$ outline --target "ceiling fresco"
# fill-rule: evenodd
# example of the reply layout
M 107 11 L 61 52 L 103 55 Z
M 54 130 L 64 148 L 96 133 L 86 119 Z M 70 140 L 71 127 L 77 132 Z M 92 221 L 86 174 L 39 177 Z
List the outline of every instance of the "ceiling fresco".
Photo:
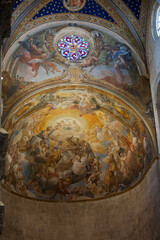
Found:
M 88 87 L 80 87 L 71 85 L 70 87 L 59 87 L 41 92 L 21 103 L 21 106 L 11 114 L 6 123 L 5 127 L 9 132 L 9 145 L 6 163 L 6 177 L 3 183 L 6 189 L 24 196 L 39 199 L 55 201 L 66 201 L 89 200 L 97 199 L 106 197 L 114 193 L 120 192 L 128 188 L 140 178 L 152 158 L 154 152 L 150 135 L 143 121 L 127 104 L 116 97 L 101 90 Z
M 150 92 L 149 81 L 140 75 L 140 69 L 136 58 L 128 46 L 114 37 L 107 33 L 93 28 L 87 27 L 81 28 L 77 26 L 59 25 L 57 27 L 46 29 L 31 35 L 29 35 L 23 40 L 18 42 L 18 46 L 12 53 L 7 62 L 5 71 L 2 72 L 4 80 L 2 84 L 3 96 L 5 108 L 4 111 L 4 117 L 13 105 L 32 91 L 41 88 L 50 84 L 63 83 L 68 82 L 80 84 L 82 83 L 91 84 L 95 84 L 102 87 L 104 86 L 120 93 L 126 98 L 130 99 L 135 104 L 148 116 L 153 124 L 153 118 L 151 96 Z M 80 46 L 80 42 L 75 44 L 69 42 L 66 46 L 63 44 L 66 37 L 70 38 L 74 36 L 81 40 L 81 44 L 83 43 L 87 44 L 86 50 Z M 76 59 L 64 56 L 64 53 L 71 54 L 70 50 L 72 50 L 72 56 L 80 56 Z M 88 55 L 84 56 L 84 51 Z M 146 87 L 144 92 L 144 82 Z M 62 46 L 58 47 L 61 42 Z M 74 49 L 78 47 L 78 50 Z
M 128 7 L 136 17 L 138 20 L 140 17 L 140 9 L 141 11 L 142 0 L 135 0 L 137 1 L 133 0 L 123 0 L 123 1 Z
M 12 10 L 14 12 L 19 5 L 24 1 L 22 0 L 15 0 Z
M 26 1 L 15 1 L 14 6 L 13 4 L 12 12 L 11 25 L 13 25 L 16 20 L 17 19 L 19 18 L 21 14 L 23 14 L 26 9 L 28 9 L 28 7 L 35 1 L 33 0 L 28 0 Z
M 77 26 L 72 26 L 60 25 L 56 27 L 43 30 L 31 35 L 29 35 L 23 40 L 18 42 L 18 46 L 12 53 L 7 62 L 5 71 L 3 71 L 4 80 L 2 85 L 4 102 L 6 112 L 21 98 L 32 91 L 49 84 L 69 82 L 80 84 L 84 82 L 108 87 L 115 91 L 120 92 L 125 96 L 137 103 L 150 118 L 153 118 L 149 81 L 140 75 L 140 70 L 139 65 L 134 55 L 127 45 L 105 32 L 93 28 L 87 27 L 81 28 Z M 65 49 L 63 45 L 60 50 L 59 45 L 60 40 L 62 43 L 67 36 L 71 36 L 73 35 L 87 42 L 88 46 L 86 50 L 81 49 L 81 53 L 85 51 L 87 50 L 87 56 L 81 59 L 73 60 L 67 58 L 60 53 L 63 52 L 67 52 L 70 45 L 75 56 L 75 45 L 69 43 Z M 146 87 L 145 94 L 143 91 L 143 85 L 144 81 Z
M 55 14 L 60 13 L 70 12 L 86 14 L 96 16 L 102 18 L 103 18 L 109 21 L 114 22 L 113 18 L 111 17 L 109 13 L 108 13 L 97 3 L 93 0 L 87 1 L 82 1 L 80 0 L 80 4 L 78 1 L 74 4 L 74 1 L 61 0 L 59 1 L 52 1 L 50 2 L 46 5 L 38 12 L 36 14 L 31 20 L 47 15 Z
M 3 185 L 8 191 L 36 199 L 51 201 L 74 201 L 102 199 L 130 188 L 142 177 L 156 152 L 156 146 L 151 95 L 149 81 L 145 76 L 146 72 L 143 47 L 146 32 L 140 28 L 146 20 L 141 23 L 146 1 L 134 1 L 134 8 L 132 1 L 108 0 L 86 0 L 36 1 L 29 0 L 28 7 L 25 1 L 17 1 L 14 6 L 11 38 L 5 42 L 4 50 L 2 92 L 4 109 L 2 119 L 4 128 L 9 132 L 9 143 L 6 161 L 6 176 L 3 180 Z M 24 17 L 20 14 L 24 9 Z
M 12 35 L 10 39 L 6 41 L 4 50 L 4 54 L 14 41 L 27 31 L 32 28 L 47 21 L 64 20 L 73 20 L 73 13 L 74 15 L 74 19 L 80 21 L 82 20 L 95 23 L 104 26 L 117 33 L 133 45 L 144 61 L 145 59 L 144 54 L 145 34 L 147 14 L 147 9 L 148 5 L 146 0 L 140 1 L 133 1 L 135 2 L 125 0 L 125 1 L 116 0 L 112 1 L 95 0 L 75 1 L 69 1 L 65 0 L 57 1 L 37 1 L 30 0 L 28 1 L 22 1 L 22 4 L 18 1 L 15 2 L 13 15 L 12 20 Z M 80 3 L 80 7 L 75 7 L 79 5 Z M 34 21 L 39 19 L 41 21 Z
M 140 1 L 135 1 L 125 0 L 121 1 L 119 0 L 119 3 L 127 6 L 128 8 L 137 19 L 138 21 L 140 18 L 140 16 L 142 5 L 144 1 L 138 0 Z M 37 13 L 37 17 L 41 17 L 42 15 L 40 14 L 43 14 L 43 15 L 56 13 L 58 13 L 53 11 L 56 9 L 58 11 L 58 7 L 60 7 L 62 12 L 66 11 L 65 10 L 63 5 L 61 1 L 50 1 L 41 12 L 42 13 Z M 90 10 L 92 7 L 94 11 L 95 6 L 97 7 L 99 6 L 94 4 L 96 4 L 96 1 L 92 0 L 88 1 L 82 1 L 81 0 L 79 1 L 81 5 L 81 1 L 83 5 L 79 7 L 85 7 L 84 13 L 88 13 L 93 14 L 94 12 L 95 11 L 91 12 Z M 28 1 L 18 0 L 17 2 L 16 0 L 13 6 L 13 14 L 16 10 L 18 12 L 20 9 L 21 7 L 21 11 L 25 9 L 26 7 L 25 2 L 27 2 L 28 6 L 33 0 Z M 97 10 L 100 11 L 100 15 L 104 18 L 103 13 L 104 9 L 102 8 Z M 66 1 L 67 5 L 69 5 L 70 4 L 69 0 L 68 3 Z M 73 8 L 74 12 L 78 10 Z M 62 0 L 64 4 L 65 2 L 64 0 L 63 0 Z M 115 2 L 116 4 L 116 0 L 112 2 Z M 72 2 L 71 0 L 71 3 L 73 6 Z M 23 8 L 22 10 L 22 6 L 23 4 Z M 86 4 L 84 3 L 86 2 Z M 69 8 L 68 10 L 70 10 Z
M 121 11 L 127 18 L 130 22 L 132 25 L 136 30 L 139 36 L 143 43 L 144 41 L 145 43 L 145 37 L 146 25 L 147 9 L 148 5 L 146 0 L 141 2 L 141 11 L 140 18 L 138 21 L 137 19 L 132 12 L 126 5 L 123 1 L 115 0 L 114 1 L 114 2 L 118 7 Z M 100 3 L 100 0 L 96 0 L 96 1 Z
M 137 1 L 123 0 L 122 3 L 123 1 L 136 17 L 138 20 L 140 16 L 140 13 L 142 2 L 141 0 L 138 1 L 138 0 Z M 12 9 L 13 13 L 16 9 L 16 12 L 18 8 L 20 8 L 21 3 L 27 2 L 23 0 L 15 0 L 15 2 Z M 58 2 L 59 5 L 59 1 L 54 1 L 55 5 Z M 28 0 L 26 1 L 29 3 L 31 2 L 28 2 Z M 53 1 L 49 1 L 52 2 L 53 4 Z M 33 0 L 32 1 L 33 3 Z

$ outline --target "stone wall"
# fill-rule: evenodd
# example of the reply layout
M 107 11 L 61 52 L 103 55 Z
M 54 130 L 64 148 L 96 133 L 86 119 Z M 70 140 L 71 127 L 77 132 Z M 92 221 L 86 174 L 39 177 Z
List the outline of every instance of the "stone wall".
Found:
M 49 202 L 44 202 L 22 198 L 16 195 L 10 193 L 2 189 L 2 198 L 5 204 L 5 222 L 1 240 L 42 240 L 85 240 L 150 240 L 158 240 L 160 235 L 160 230 L 159 226 L 160 220 L 160 203 L 159 168 L 159 162 L 156 161 L 143 181 L 133 189 L 125 193 L 103 200 L 88 202 L 78 202 L 70 203 L 61 202 L 57 203 Z
M 2 232 L 3 224 L 4 210 L 4 205 L 0 200 L 0 235 Z
M 5 172 L 5 157 L 7 152 L 8 142 L 8 133 L 5 129 L 1 128 L 0 129 L 0 182 L 1 180 L 4 176 Z M 4 204 L 0 201 L 0 235 L 2 231 L 3 220 L 4 212 Z M 1 188 L 0 190 L 0 199 L 1 201 Z
M 1 0 L 0 3 L 0 20 L 1 24 L 0 29 L 0 38 L 2 38 L 2 39 L 6 37 L 9 37 L 10 36 L 11 26 L 11 17 L 12 9 L 14 2 L 14 0 Z
M 155 120 L 157 135 L 158 145 L 159 151 L 160 153 L 160 117 L 159 119 L 160 114 L 160 110 L 158 96 L 158 94 L 160 98 L 160 86 L 158 89 L 158 84 L 160 84 L 160 67 L 159 69 L 160 63 L 160 58 L 159 54 L 160 50 L 160 38 L 156 34 L 156 12 L 159 5 L 158 1 L 152 0 L 150 2 L 150 3 L 148 19 L 147 30 L 146 52 L 147 56 L 147 60 L 148 68 L 150 76 L 150 80 L 152 96 L 153 106 L 154 108 Z

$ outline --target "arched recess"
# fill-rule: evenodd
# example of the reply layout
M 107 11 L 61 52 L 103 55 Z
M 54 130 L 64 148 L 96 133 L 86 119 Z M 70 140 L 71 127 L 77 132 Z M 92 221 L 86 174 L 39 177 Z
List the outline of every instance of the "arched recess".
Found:
M 28 31 L 24 34 L 10 47 L 5 56 L 3 60 L 3 68 L 2 66 L 3 71 L 7 71 L 9 70 L 11 61 L 12 61 L 12 69 L 13 69 L 16 64 L 17 64 L 18 58 L 14 58 L 14 63 L 12 60 L 10 56 L 18 49 L 20 45 L 19 42 L 22 42 L 26 40 L 29 34 L 31 37 L 32 35 L 37 34 L 43 30 L 44 31 L 46 31 L 48 29 L 53 29 L 60 26 L 67 27 L 72 24 L 73 26 L 73 21 L 69 20 L 67 21 L 58 21 L 50 23 L 45 23 L 38 26 Z M 74 21 L 74 23 L 77 27 L 84 28 L 88 27 L 89 28 L 95 29 L 96 31 L 100 31 L 104 33 L 108 34 L 115 39 L 116 39 L 117 43 L 119 41 L 127 46 L 132 51 L 132 55 L 135 60 L 137 69 L 138 69 L 139 75 L 140 76 L 146 76 L 147 74 L 147 72 L 145 64 L 139 55 L 134 47 L 128 42 L 123 38 L 116 33 L 104 27 L 97 26 L 96 24 L 84 22 Z M 13 104 L 13 102 L 11 102 L 11 106 L 8 108 L 10 109 Z M 12 72 L 12 70 L 11 71 L 10 69 L 10 75 Z M 15 100 L 14 98 L 14 102 L 15 104 Z
M 67 159 L 57 159 L 56 167 L 56 171 L 59 177 L 63 180 L 68 176 L 70 182 L 69 186 L 74 189 L 75 180 L 79 184 L 85 181 L 82 173 L 75 171 L 70 158 L 79 156 L 78 152 L 74 152 L 74 145 L 69 145 L 68 141 L 72 140 L 72 144 L 77 144 L 77 139 L 81 141 L 79 147 L 83 150 L 83 144 L 86 143 L 90 148 L 90 154 L 87 158 L 92 161 L 93 157 L 98 159 L 99 166 L 95 173 L 100 174 L 103 181 L 99 179 L 101 184 L 106 184 L 104 176 L 106 170 L 107 156 L 112 156 L 111 161 L 118 156 L 116 154 L 120 151 L 120 155 L 124 156 L 128 165 L 131 169 L 130 162 L 131 155 L 136 150 L 142 154 L 134 153 L 140 162 L 136 166 L 136 159 L 134 164 L 134 182 L 131 177 L 127 183 L 122 180 L 126 188 L 135 182 L 136 178 L 142 176 L 152 158 L 156 152 L 156 144 L 147 120 L 131 103 L 117 94 L 99 87 L 87 84 L 73 85 L 64 84 L 50 87 L 27 98 L 13 109 L 8 118 L 4 127 L 9 131 L 10 135 L 9 141 L 8 156 L 12 159 L 11 165 L 15 168 L 17 164 L 13 160 L 13 151 L 16 155 L 15 161 L 17 157 L 22 165 L 22 170 L 21 174 L 28 179 L 22 183 L 30 190 L 25 193 L 29 197 L 47 200 L 59 200 L 59 196 L 49 196 L 53 192 L 45 193 L 41 187 L 36 194 L 32 193 L 32 182 L 29 174 L 25 170 L 34 164 L 33 167 L 47 167 L 46 158 L 48 162 L 53 156 L 48 154 L 52 153 L 52 149 L 56 146 L 55 151 L 61 151 L 65 147 L 68 152 L 66 146 L 70 146 L 69 154 L 66 152 Z M 45 144 L 47 153 L 45 158 L 34 153 L 34 160 L 30 161 L 32 157 L 30 148 L 32 143 L 32 149 L 37 151 L 39 146 L 36 147 L 37 141 L 41 140 L 41 135 L 45 130 L 41 129 L 49 129 L 51 137 L 47 137 L 47 142 L 41 145 Z M 3 182 L 7 189 L 10 176 L 10 164 L 7 159 L 6 181 Z M 82 177 L 76 180 L 72 179 L 72 170 L 77 175 Z M 77 198 L 77 200 L 88 200 L 84 192 L 84 196 Z M 95 198 L 99 199 L 104 197 L 105 192 L 103 192 Z M 118 181 L 118 191 L 122 191 L 120 187 L 121 176 Z M 73 193 L 66 198 L 71 200 Z M 43 196 L 39 195 L 39 190 L 43 192 Z M 24 194 L 20 189 L 19 194 L 23 196 Z M 110 151 L 106 153 L 106 149 L 111 149 L 112 155 Z M 46 189 L 51 187 L 47 182 Z M 40 181 L 36 180 L 38 184 L 42 187 Z M 129 175 L 132 170 L 126 170 Z M 66 162 L 71 165 L 65 167 Z M 81 103 L 77 101 L 81 97 Z M 91 165 L 87 163 L 87 169 Z M 17 182 L 19 187 L 21 182 Z M 90 201 L 94 197 L 89 197 Z M 125 145 L 128 141 L 128 146 Z
M 7 85 L 4 90 L 7 95 L 5 99 L 6 109 L 3 119 L 6 120 L 5 128 L 10 132 L 10 140 L 8 155 L 18 152 L 23 169 L 18 169 L 21 171 L 28 169 L 28 173 L 24 174 L 29 174 L 30 163 L 30 158 L 39 168 L 44 163 L 46 169 L 47 163 L 54 146 L 57 147 L 53 150 L 60 152 L 57 162 L 54 163 L 58 174 L 56 181 L 60 178 L 69 177 L 69 187 L 74 188 L 75 181 L 82 182 L 82 178 L 73 179 L 73 174 L 83 176 L 91 166 L 87 159 L 82 173 L 76 171 L 71 158 L 78 157 L 81 152 L 74 152 L 75 148 L 71 148 L 70 156 L 67 151 L 67 164 L 64 170 L 62 169 L 63 161 L 60 154 L 64 147 L 69 146 L 71 138 L 74 146 L 80 141 L 78 149 L 82 149 L 83 155 L 90 147 L 90 152 L 87 158 L 92 162 L 94 155 L 98 162 L 97 174 L 104 175 L 107 167 L 107 160 L 103 159 L 106 155 L 110 156 L 111 150 L 116 154 L 115 158 L 118 159 L 117 154 L 127 159 L 128 163 L 129 182 L 125 181 L 126 187 L 132 182 L 132 174 L 135 179 L 142 175 L 156 151 L 155 135 L 152 124 L 151 101 L 149 82 L 144 76 L 146 71 L 142 60 L 131 45 L 115 33 L 94 24 L 80 23 L 77 21 L 71 26 L 72 21 L 65 22 L 59 21 L 55 23 L 43 24 L 27 32 L 14 43 L 5 56 L 3 64 L 4 78 L 10 83 L 11 81 L 11 87 Z M 64 41 L 67 44 L 65 39 L 74 38 L 74 37 L 87 42 L 89 47 L 87 58 L 76 61 L 71 60 L 62 55 L 59 44 Z M 49 52 L 46 51 L 36 55 L 30 47 L 34 45 L 34 51 L 37 42 L 42 44 L 42 39 L 51 44 L 51 49 L 45 45 Z M 37 150 L 36 145 L 30 150 L 33 138 L 42 145 L 43 149 Z M 31 191 L 34 186 L 29 175 L 27 175 L 26 192 L 28 186 Z M 43 150 L 44 158 L 39 158 L 37 151 Z M 134 158 L 137 159 L 133 168 L 130 163 Z M 100 183 L 105 184 L 104 176 L 101 176 Z M 44 194 L 44 190 L 39 186 L 37 190 Z M 46 143 L 44 140 L 43 133 L 48 135 Z M 84 152 L 82 146 L 83 144 L 89 147 Z M 71 42 L 72 47 L 76 48 L 75 42 Z M 35 150 L 34 157 L 29 153 Z M 14 168 L 16 163 L 11 161 Z M 48 55 L 54 53 L 50 59 Z M 111 125 L 115 126 L 110 131 Z M 7 173 L 8 179 L 11 173 Z M 50 186 L 46 184 L 46 190 Z M 102 195 L 106 193 L 102 189 Z M 58 197 L 55 194 L 54 201 Z M 115 166 L 115 177 L 117 171 Z M 22 160 L 22 156 L 27 158 Z M 9 184 L 6 180 L 4 184 Z M 114 156 L 111 156 L 111 162 Z M 44 196 L 48 198 L 53 196 Z M 32 43 L 34 39 L 36 43 Z M 12 90 L 15 91 L 12 95 Z M 106 153 L 107 148 L 109 152 Z M 137 155 L 139 151 L 141 154 Z M 80 161 L 76 159 L 73 161 Z
M 10 56 L 10 55 L 18 46 L 18 42 L 21 41 L 25 40 L 27 37 L 27 35 L 32 35 L 33 33 L 37 33 L 42 30 L 45 29 L 57 26 L 65 23 L 67 28 L 68 24 L 77 24 L 77 26 L 85 26 L 92 27 L 98 30 L 101 30 L 111 35 L 121 41 L 129 47 L 133 53 L 135 58 L 137 62 L 137 65 L 140 75 L 146 76 L 148 75 L 147 72 L 146 66 L 144 62 L 134 47 L 127 41 L 115 32 L 112 31 L 106 28 L 101 26 L 97 26 L 97 25 L 93 23 L 89 23 L 84 21 L 79 22 L 79 21 L 65 20 L 67 21 L 56 21 L 56 23 L 54 22 L 42 24 L 28 31 L 24 34 L 17 40 L 15 42 L 8 50 L 3 60 L 2 70 L 6 69 L 8 65 L 8 60 Z

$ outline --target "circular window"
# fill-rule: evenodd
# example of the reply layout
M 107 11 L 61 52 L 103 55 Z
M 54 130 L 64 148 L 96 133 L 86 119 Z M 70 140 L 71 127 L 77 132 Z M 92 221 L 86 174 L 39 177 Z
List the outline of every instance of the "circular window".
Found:
M 89 45 L 84 38 L 79 37 L 81 36 L 76 35 L 72 35 L 70 36 L 66 36 L 59 41 L 58 44 L 58 49 L 63 57 L 66 57 L 67 59 L 77 61 L 75 60 L 80 60 L 88 55 L 89 49 Z
M 156 19 L 156 29 L 158 37 L 160 36 L 160 5 L 157 10 Z
M 53 40 L 53 46 L 57 53 L 68 60 L 72 65 L 77 64 L 77 62 L 81 62 L 84 58 L 88 58 L 92 56 L 92 55 L 95 51 L 95 42 L 93 36 L 87 31 L 86 30 L 79 27 L 65 27 L 58 31 L 55 36 Z
M 160 6 L 158 2 L 156 1 L 153 6 L 153 8 L 151 20 L 151 28 L 153 39 L 156 40 L 160 37 Z

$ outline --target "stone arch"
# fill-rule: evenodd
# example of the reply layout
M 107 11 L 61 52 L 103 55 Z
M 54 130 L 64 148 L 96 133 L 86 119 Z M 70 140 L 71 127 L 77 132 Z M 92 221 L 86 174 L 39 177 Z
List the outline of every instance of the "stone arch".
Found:
M 157 133 L 157 140 L 159 152 L 160 152 L 160 72 L 159 72 L 156 77 L 155 80 L 155 85 L 152 97 L 153 97 L 153 103 L 155 103 L 154 106 L 155 106 L 154 108 L 155 122 Z
M 158 81 L 157 92 L 157 97 L 156 95 L 157 99 L 156 104 L 159 105 L 160 105 L 160 80 Z M 160 79 L 160 75 L 159 73 L 159 77 Z

